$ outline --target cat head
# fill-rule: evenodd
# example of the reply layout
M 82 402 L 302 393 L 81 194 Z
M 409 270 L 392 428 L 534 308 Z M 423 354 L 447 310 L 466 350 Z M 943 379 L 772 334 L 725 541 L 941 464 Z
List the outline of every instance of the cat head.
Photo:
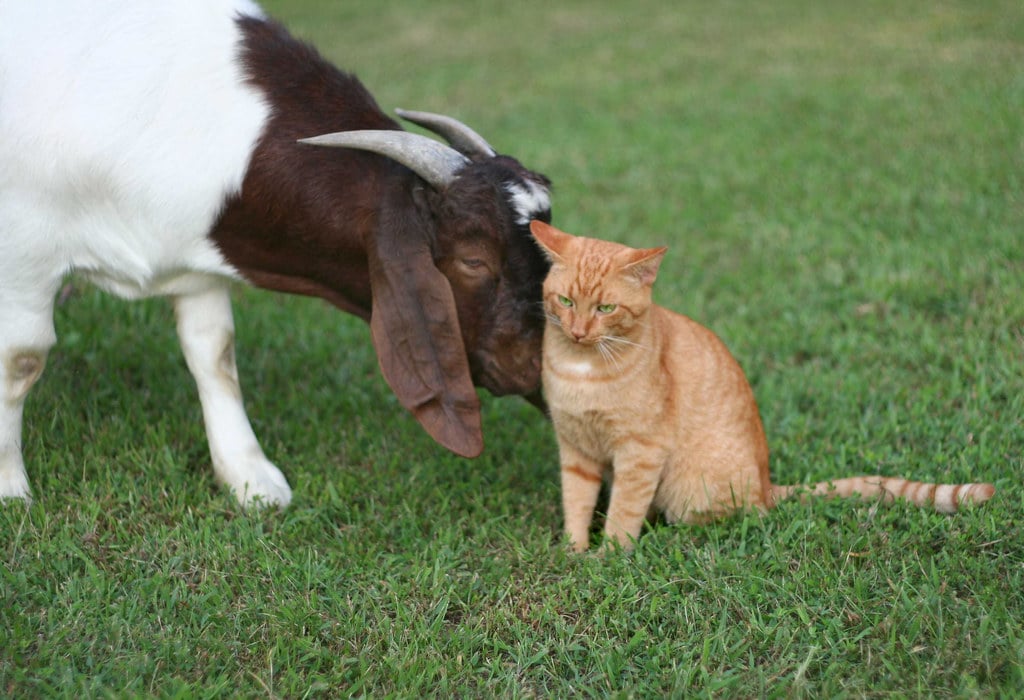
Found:
M 570 341 L 582 345 L 600 347 L 616 340 L 627 340 L 643 319 L 651 305 L 651 290 L 667 247 L 636 249 L 618 243 L 568 234 L 537 219 L 530 223 L 531 233 L 553 263 L 543 285 L 543 305 L 549 324 L 559 327 Z

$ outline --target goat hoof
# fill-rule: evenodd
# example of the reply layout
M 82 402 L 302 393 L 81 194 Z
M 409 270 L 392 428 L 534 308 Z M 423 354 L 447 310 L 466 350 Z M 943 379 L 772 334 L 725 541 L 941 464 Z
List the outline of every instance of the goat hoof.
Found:
M 242 506 L 258 508 L 274 507 L 283 508 L 290 503 L 292 495 L 291 489 L 283 473 L 267 459 L 262 459 L 251 461 L 229 478 L 224 479 Z
M 31 502 L 31 491 L 24 471 L 19 470 L 12 472 L 8 470 L 0 470 L 0 500 L 11 500 L 18 499 L 24 501 L 26 504 Z
M 234 489 L 236 495 L 241 505 L 258 509 L 271 507 L 284 508 L 290 504 L 292 492 L 287 482 L 281 473 L 277 471 L 277 479 L 256 483 L 248 482 L 243 486 L 242 490 Z
M 284 508 L 288 506 L 291 500 L 291 488 L 286 484 L 282 487 L 267 488 L 263 487 L 254 489 L 248 483 L 243 497 L 237 497 L 241 505 L 246 508 L 262 509 L 267 508 Z

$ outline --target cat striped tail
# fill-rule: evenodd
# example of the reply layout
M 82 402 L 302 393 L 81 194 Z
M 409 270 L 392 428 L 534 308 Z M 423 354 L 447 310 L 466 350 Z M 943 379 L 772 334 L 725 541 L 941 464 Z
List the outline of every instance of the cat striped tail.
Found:
M 774 502 L 794 496 L 852 497 L 859 496 L 861 500 L 879 500 L 888 504 L 899 498 L 903 498 L 917 506 L 930 507 L 941 513 L 956 513 L 963 503 L 983 503 L 992 497 L 995 492 L 994 486 L 987 483 L 953 484 L 941 484 L 913 481 L 896 477 L 866 476 L 857 476 L 807 485 L 771 485 Z

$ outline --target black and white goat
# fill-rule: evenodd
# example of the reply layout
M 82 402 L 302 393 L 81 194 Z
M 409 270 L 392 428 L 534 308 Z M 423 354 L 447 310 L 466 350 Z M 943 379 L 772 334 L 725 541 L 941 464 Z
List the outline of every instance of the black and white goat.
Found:
M 542 322 L 536 304 L 547 265 L 527 232 L 531 218 L 550 219 L 549 180 L 496 153 L 479 135 L 451 118 L 421 112 L 399 114 L 445 137 L 452 146 L 400 129 L 355 77 L 336 69 L 247 0 L 182 0 L 156 3 L 133 0 L 36 0 L 0 3 L 0 497 L 29 497 L 30 491 L 21 453 L 22 406 L 56 340 L 52 317 L 55 294 L 70 272 L 125 298 L 166 295 L 173 299 L 180 343 L 199 392 L 215 473 L 244 502 L 288 503 L 292 493 L 283 474 L 263 454 L 244 411 L 235 365 L 229 285 L 239 279 L 267 289 L 316 296 L 369 321 L 384 378 L 434 439 L 460 455 L 476 456 L 483 448 L 475 383 L 498 395 L 537 393 Z

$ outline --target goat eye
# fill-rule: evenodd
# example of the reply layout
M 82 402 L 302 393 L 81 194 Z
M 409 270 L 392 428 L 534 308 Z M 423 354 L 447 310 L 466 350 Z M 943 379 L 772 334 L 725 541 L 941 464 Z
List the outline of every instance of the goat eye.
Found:
M 489 271 L 488 264 L 481 258 L 470 257 L 466 258 L 459 258 L 459 264 L 464 274 L 474 278 L 481 278 L 487 275 Z
M 559 302 L 563 307 L 567 308 L 571 308 L 574 304 L 573 300 L 560 294 L 557 298 Z
M 612 303 L 606 304 L 601 304 L 596 307 L 598 312 L 602 314 L 608 314 L 614 311 L 617 307 L 617 305 Z

